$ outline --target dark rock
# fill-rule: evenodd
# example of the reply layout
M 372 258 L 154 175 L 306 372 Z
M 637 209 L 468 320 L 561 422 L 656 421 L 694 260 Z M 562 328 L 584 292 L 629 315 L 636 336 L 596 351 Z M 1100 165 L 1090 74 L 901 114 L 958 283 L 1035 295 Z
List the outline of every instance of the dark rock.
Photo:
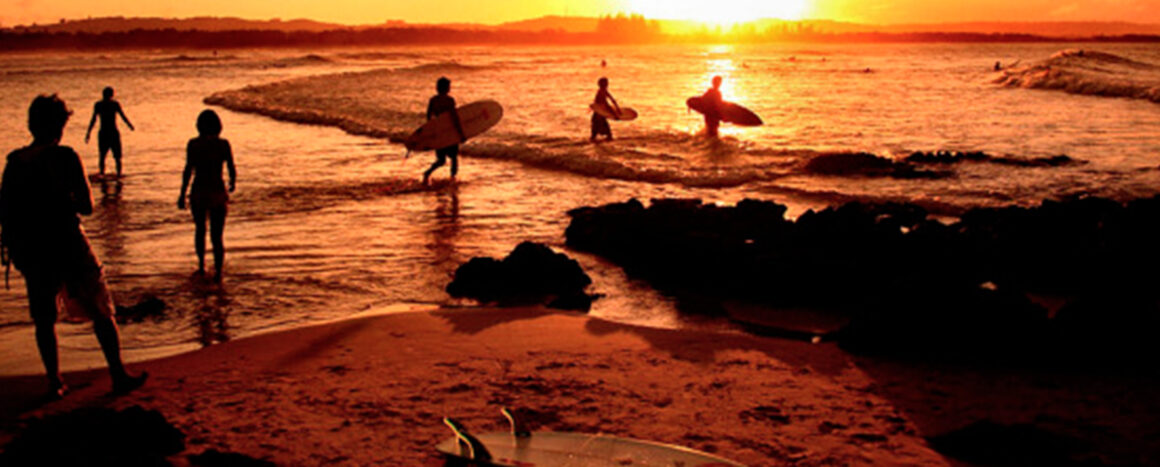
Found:
M 184 434 L 171 425 L 160 412 L 133 406 L 121 411 L 105 408 L 86 408 L 31 421 L 26 429 L 4 447 L 0 457 L 0 465 L 10 466 L 84 465 L 89 466 L 167 466 L 172 464 L 165 458 L 184 450 Z
M 907 162 L 900 162 L 887 158 L 868 153 L 832 153 L 817 156 L 809 160 L 804 167 L 805 172 L 823 175 L 834 175 L 847 176 L 858 175 L 876 177 L 888 177 L 904 179 L 919 179 L 942 178 L 949 176 L 949 173 L 918 169 Z
M 1068 341 L 1092 337 L 1098 342 L 1113 342 L 1118 334 L 1143 342 L 1152 341 L 1136 331 L 1157 328 L 1160 272 L 1160 196 L 1125 203 L 1087 196 L 1044 202 L 1039 206 L 972 209 L 951 225 L 932 219 L 922 207 L 900 203 L 871 204 L 855 202 L 801 214 L 795 222 L 784 219 L 785 207 L 772 202 L 744 200 L 735 207 L 702 204 L 701 200 L 654 200 L 647 209 L 638 201 L 574 210 L 566 234 L 569 247 L 598 254 L 622 266 L 630 276 L 648 281 L 660 291 L 675 297 L 681 310 L 720 311 L 722 301 L 751 302 L 767 309 L 804 308 L 844 314 L 851 324 L 836 336 L 842 346 L 856 351 L 914 353 L 915 348 L 969 356 L 1010 357 L 1012 351 L 1031 358 L 1063 353 Z M 1052 321 L 1044 308 L 1031 302 L 1029 294 L 1063 298 L 1072 301 Z M 1097 354 L 1129 347 L 1094 344 L 1086 347 Z
M 162 317 L 167 307 L 166 303 L 157 296 L 147 295 L 133 305 L 129 306 L 116 305 L 116 317 L 118 321 L 122 323 L 129 322 L 140 322 L 146 318 L 151 318 Z
M 588 311 L 592 298 L 583 291 L 592 282 L 576 261 L 541 244 L 525 242 L 518 245 L 503 261 L 490 258 L 474 258 L 457 269 L 454 279 L 447 287 L 447 291 L 451 296 L 472 298 L 484 303 L 496 303 L 502 305 L 544 304 L 564 309 Z
M 987 420 L 981 420 L 963 428 L 929 439 L 931 446 L 940 453 L 979 465 L 1012 466 L 1042 465 L 1063 466 L 1088 465 L 1102 465 L 1088 455 L 1083 455 L 1086 449 L 1080 440 L 1052 432 L 1030 424 L 1003 425 Z
M 190 463 L 195 466 L 206 467 L 273 467 L 278 465 L 272 462 L 255 458 L 242 454 L 230 452 L 222 452 L 215 449 L 210 449 L 200 454 L 192 455 L 188 456 Z

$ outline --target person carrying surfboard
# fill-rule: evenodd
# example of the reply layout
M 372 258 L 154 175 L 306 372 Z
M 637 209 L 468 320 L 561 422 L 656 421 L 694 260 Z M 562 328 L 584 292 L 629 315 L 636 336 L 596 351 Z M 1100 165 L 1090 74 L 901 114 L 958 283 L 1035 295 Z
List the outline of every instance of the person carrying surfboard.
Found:
M 703 94 L 702 98 L 713 104 L 707 106 L 707 110 L 704 115 L 707 136 L 714 137 L 718 137 L 718 130 L 721 120 L 719 109 L 723 102 L 723 98 L 720 89 L 723 80 L 721 76 L 714 76 L 712 79 L 712 87 Z
M 603 106 L 612 110 L 617 115 L 621 115 L 621 110 L 617 102 L 608 90 L 609 82 L 606 77 L 601 77 L 598 81 L 599 88 L 595 96 L 593 104 L 594 107 Z M 598 112 L 594 111 L 591 121 L 591 132 L 590 141 L 595 142 L 599 135 L 605 135 L 607 140 L 612 140 L 613 138 L 608 120 Z
M 459 137 L 459 143 L 435 150 L 436 160 L 423 174 L 423 184 L 427 186 L 431 174 L 440 167 L 444 165 L 449 157 L 451 164 L 450 171 L 452 180 L 456 178 L 458 165 L 457 160 L 459 145 L 467 139 L 463 130 L 456 107 L 456 102 L 449 94 L 451 87 L 451 80 L 445 77 L 440 77 L 436 82 L 437 95 L 430 98 L 425 118 L 429 121 L 446 112 L 451 112 L 453 125 Z

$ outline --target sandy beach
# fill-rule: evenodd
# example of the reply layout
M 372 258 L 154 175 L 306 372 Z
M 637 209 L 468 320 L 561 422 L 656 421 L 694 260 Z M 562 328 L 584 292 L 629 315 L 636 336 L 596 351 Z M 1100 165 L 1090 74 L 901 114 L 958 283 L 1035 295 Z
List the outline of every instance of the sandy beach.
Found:
M 4 439 L 11 439 L 28 419 L 93 406 L 123 408 L 137 405 L 158 411 L 186 435 L 186 451 L 170 458 L 180 465 L 184 457 L 213 449 L 289 465 L 441 465 L 433 446 L 450 435 L 440 418 L 453 415 L 478 432 L 508 429 L 499 411 L 504 405 L 523 409 L 533 429 L 610 434 L 688 446 L 752 465 L 946 465 L 951 462 L 932 449 L 926 439 L 986 418 L 1001 423 L 1051 422 L 1099 432 L 1088 436 L 1089 448 L 1107 462 L 1155 459 L 1155 447 L 1140 449 L 1158 434 L 1148 414 L 1160 413 L 1147 383 L 1125 385 L 1116 380 L 997 370 L 977 371 L 938 365 L 891 363 L 851 357 L 830 343 L 816 344 L 735 334 L 662 330 L 616 324 L 576 314 L 524 309 L 466 309 L 378 316 L 262 335 L 132 366 L 152 374 L 147 386 L 120 399 L 107 396 L 108 380 L 100 370 L 65 376 L 76 389 L 62 401 L 36 406 L 43 388 L 41 376 L 0 380 Z

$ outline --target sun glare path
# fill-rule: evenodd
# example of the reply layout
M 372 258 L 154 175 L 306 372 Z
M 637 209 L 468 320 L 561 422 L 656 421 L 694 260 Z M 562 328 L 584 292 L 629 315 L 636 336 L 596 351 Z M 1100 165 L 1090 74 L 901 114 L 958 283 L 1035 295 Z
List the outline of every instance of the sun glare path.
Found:
M 810 0 L 718 0 L 714 1 L 694 0 L 630 0 L 631 10 L 650 18 L 667 19 L 692 20 L 724 26 L 766 18 L 777 18 L 787 20 L 800 20 L 804 15 Z

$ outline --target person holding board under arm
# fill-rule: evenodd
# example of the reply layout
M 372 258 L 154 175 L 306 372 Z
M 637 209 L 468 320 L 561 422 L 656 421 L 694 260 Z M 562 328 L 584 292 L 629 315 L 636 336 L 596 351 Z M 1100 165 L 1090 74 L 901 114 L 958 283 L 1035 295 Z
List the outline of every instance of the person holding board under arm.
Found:
M 619 115 L 621 111 L 618 103 L 608 90 L 609 82 L 606 77 L 601 77 L 598 81 L 599 88 L 594 98 L 593 107 L 594 111 L 591 121 L 591 132 L 590 141 L 595 142 L 599 135 L 604 135 L 608 141 L 613 139 L 610 126 L 608 119 L 595 110 L 598 106 L 613 110 L 615 115 Z
M 459 137 L 458 143 L 441 148 L 436 149 L 436 161 L 423 173 L 423 184 L 427 186 L 431 174 L 445 163 L 448 158 L 451 162 L 450 173 L 453 181 L 457 174 L 458 165 L 457 161 L 459 149 L 459 144 L 467 140 L 463 130 L 456 107 L 455 99 L 450 96 L 451 82 L 448 78 L 442 77 L 437 80 L 436 88 L 438 94 L 430 98 L 425 118 L 429 121 L 446 112 L 451 112 L 453 125 Z

